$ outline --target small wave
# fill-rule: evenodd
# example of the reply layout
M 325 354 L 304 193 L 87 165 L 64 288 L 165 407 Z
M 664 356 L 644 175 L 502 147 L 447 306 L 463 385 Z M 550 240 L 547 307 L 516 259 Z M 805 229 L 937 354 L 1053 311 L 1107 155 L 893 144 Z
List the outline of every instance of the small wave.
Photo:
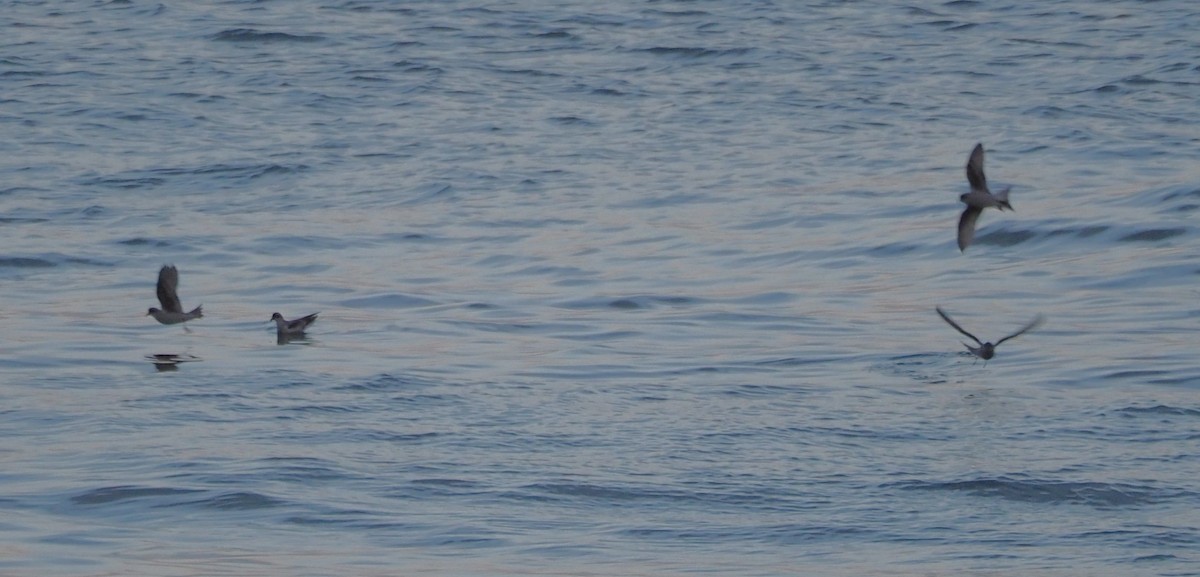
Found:
M 47 268 L 57 266 L 52 262 L 47 260 L 36 258 L 10 257 L 0 257 L 0 268 Z
M 915 482 L 900 485 L 903 489 L 961 492 L 983 497 L 997 497 L 1018 502 L 1081 504 L 1102 508 L 1125 507 L 1155 504 L 1182 496 L 1180 491 L 1170 491 L 1155 487 L 1116 483 L 1078 482 L 1015 479 L 1006 477 L 1000 477 L 948 482 Z
M 747 54 L 753 51 L 753 48 L 715 49 L 695 47 L 660 47 L 643 48 L 639 51 L 657 55 L 698 59 L 714 58 L 726 56 L 739 56 Z
M 323 37 L 316 35 L 296 35 L 279 32 L 261 32 L 255 29 L 243 28 L 225 30 L 217 33 L 212 38 L 219 41 L 259 43 L 278 42 L 314 42 L 323 40 Z
M 158 248 L 169 246 L 169 243 L 162 241 L 149 239 L 142 237 L 134 237 L 134 238 L 118 241 L 118 244 L 129 246 L 150 246 Z
M 384 309 L 411 308 L 429 306 L 436 304 L 435 302 L 427 299 L 395 293 L 350 299 L 340 301 L 339 305 L 349 308 L 372 309 Z
M 144 498 L 194 494 L 200 491 L 194 490 L 159 487 L 147 487 L 124 485 L 107 487 L 86 492 L 71 498 L 72 503 L 83 505 L 98 505 Z
M 1182 235 L 1186 233 L 1188 229 L 1182 228 L 1152 228 L 1129 234 L 1118 239 L 1121 242 L 1155 242 Z
M 1158 405 L 1150 407 L 1128 407 L 1117 410 L 1118 413 L 1133 416 L 1148 415 L 1170 415 L 1179 416 L 1200 417 L 1200 409 L 1193 409 L 1181 407 L 1175 407 L 1164 405 Z
M 361 382 L 352 382 L 336 387 L 340 390 L 365 391 L 384 391 L 411 390 L 418 387 L 426 387 L 437 383 L 429 380 L 416 378 L 409 376 L 394 375 L 385 373 L 371 377 Z
M 975 244 L 998 246 L 1003 247 L 1012 247 L 1037 237 L 1040 234 L 1032 230 L 996 230 L 976 237 Z
M 273 508 L 283 505 L 284 501 L 253 492 L 236 492 L 216 496 L 198 502 L 199 505 L 210 508 L 224 510 L 251 510 Z
M 125 189 L 129 190 L 150 187 L 157 187 L 166 183 L 165 179 L 154 177 L 134 177 L 130 178 L 114 177 L 96 177 L 81 181 L 80 184 L 84 186 L 96 186 L 119 189 Z
M 696 298 L 681 296 L 644 295 L 613 298 L 600 297 L 567 302 L 559 305 L 564 308 L 571 309 L 600 309 L 607 308 L 621 310 L 630 310 L 645 309 L 660 305 L 664 305 L 678 307 L 694 305 L 699 302 Z
M 416 73 L 424 73 L 428 72 L 433 73 L 440 73 L 444 71 L 442 68 L 424 63 L 409 61 L 411 60 L 402 60 L 392 64 L 393 67 L 401 69 L 403 72 Z

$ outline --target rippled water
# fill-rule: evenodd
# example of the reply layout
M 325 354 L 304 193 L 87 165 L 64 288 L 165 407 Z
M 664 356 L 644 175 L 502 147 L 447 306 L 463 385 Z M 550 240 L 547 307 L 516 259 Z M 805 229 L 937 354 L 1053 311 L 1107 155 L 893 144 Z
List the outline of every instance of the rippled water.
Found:
M 0 574 L 9 575 L 1026 575 L 1200 575 L 1200 366 L 1197 362 L 1200 186 L 1200 11 L 1187 2 L 942 3 L 923 7 L 773 2 L 471 3 L 297 2 L 0 2 L 0 147 L 0 382 Z M 984 212 L 974 245 L 960 255 L 954 241 L 968 151 L 982 140 L 992 186 L 1011 186 L 1015 212 Z M 184 307 L 205 306 L 190 332 L 145 318 L 161 264 L 178 265 Z M 1044 313 L 1044 327 L 1004 344 L 991 362 L 973 362 L 933 309 L 939 304 L 984 341 L 997 339 Z M 277 310 L 289 318 L 321 311 L 309 339 L 278 346 L 268 319 Z

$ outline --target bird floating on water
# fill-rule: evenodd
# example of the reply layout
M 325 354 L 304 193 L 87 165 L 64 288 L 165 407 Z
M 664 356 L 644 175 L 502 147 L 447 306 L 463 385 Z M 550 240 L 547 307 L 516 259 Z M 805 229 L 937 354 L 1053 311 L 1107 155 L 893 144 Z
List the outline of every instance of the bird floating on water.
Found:
M 973 335 L 965 330 L 959 325 L 945 312 L 939 307 L 935 307 L 938 314 L 952 327 L 978 344 L 978 347 L 973 347 L 965 343 L 962 344 L 975 356 L 986 361 L 994 357 L 996 347 L 1008 340 L 1021 335 L 1035 328 L 1044 322 L 1044 316 L 1038 315 L 1029 323 L 1014 333 L 999 339 L 996 343 L 986 342 L 982 342 Z
M 319 313 L 315 313 L 296 319 L 289 321 L 284 318 L 280 313 L 274 312 L 270 320 L 276 322 L 277 332 L 277 338 L 281 341 L 286 341 L 293 338 L 303 338 L 306 329 L 316 321 Z
M 982 144 L 978 143 L 970 154 L 966 169 L 966 174 L 972 191 L 961 195 L 960 199 L 966 206 L 959 219 L 957 235 L 958 246 L 963 252 L 973 240 L 976 223 L 983 209 L 991 207 L 1001 210 L 1014 210 L 1008 200 L 1009 186 L 994 194 L 990 192 L 987 185 L 983 167 L 984 163 L 984 149 Z
M 179 276 L 176 267 L 172 265 L 164 265 L 160 270 L 157 285 L 157 297 L 163 309 L 149 308 L 147 314 L 154 317 L 159 323 L 167 325 L 183 323 L 203 317 L 201 305 L 186 314 L 177 295 L 177 289 Z

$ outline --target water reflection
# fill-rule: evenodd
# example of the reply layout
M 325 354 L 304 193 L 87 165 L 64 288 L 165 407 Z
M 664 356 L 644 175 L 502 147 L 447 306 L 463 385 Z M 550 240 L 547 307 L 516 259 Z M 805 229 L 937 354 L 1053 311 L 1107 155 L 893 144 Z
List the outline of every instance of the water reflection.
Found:
M 155 367 L 160 372 L 174 371 L 178 370 L 178 365 L 182 363 L 200 361 L 200 358 L 189 354 L 176 354 L 168 353 L 166 354 L 154 354 L 146 355 L 146 359 L 150 361 Z

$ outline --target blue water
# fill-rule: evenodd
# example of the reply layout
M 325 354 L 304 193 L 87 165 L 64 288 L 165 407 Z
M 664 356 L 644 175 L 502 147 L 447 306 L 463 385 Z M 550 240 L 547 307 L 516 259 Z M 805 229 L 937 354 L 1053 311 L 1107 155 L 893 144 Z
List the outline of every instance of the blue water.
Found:
M 298 0 L 285 2 L 0 2 L 0 556 L 0 576 L 495 575 L 1200 575 L 1200 230 L 1200 9 L 1187 2 L 948 2 L 921 6 L 743 1 L 412 3 Z M 1013 212 L 986 211 L 965 254 L 954 245 L 966 156 L 983 141 L 992 187 L 1012 186 Z M 183 306 L 205 305 L 189 332 L 145 317 L 162 264 L 179 266 Z M 1002 345 L 995 359 L 976 363 L 933 309 L 939 304 L 983 340 L 995 340 L 1044 313 L 1044 327 Z M 289 318 L 320 311 L 308 339 L 278 346 L 269 317 L 277 310 Z

